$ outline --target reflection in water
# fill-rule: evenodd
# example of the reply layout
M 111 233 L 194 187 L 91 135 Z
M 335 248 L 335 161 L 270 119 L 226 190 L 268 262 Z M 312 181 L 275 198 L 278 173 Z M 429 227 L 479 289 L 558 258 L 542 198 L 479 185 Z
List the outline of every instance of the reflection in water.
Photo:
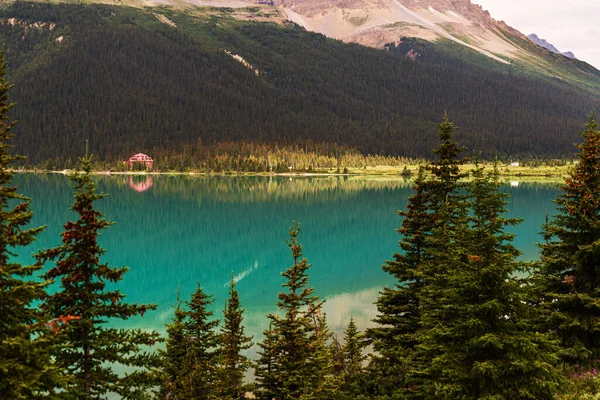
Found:
M 139 192 L 143 192 L 151 188 L 153 185 L 152 177 L 150 175 L 140 176 L 136 175 L 136 176 L 131 175 L 129 178 L 129 185 L 134 191 Z
M 323 309 L 326 315 L 328 325 L 332 333 L 339 338 L 343 338 L 345 330 L 351 316 L 359 328 L 363 330 L 368 327 L 373 327 L 374 323 L 371 321 L 375 318 L 377 311 L 374 304 L 382 287 L 374 287 L 376 288 L 365 289 L 353 292 L 342 293 L 326 297 Z M 272 299 L 273 306 L 264 307 L 256 307 L 246 308 L 244 316 L 244 322 L 246 329 L 254 335 L 254 342 L 259 342 L 263 340 L 263 332 L 269 328 L 269 321 L 265 316 L 269 313 L 277 313 L 277 308 L 275 305 L 276 297 Z M 247 355 L 254 358 L 256 357 L 256 353 L 260 350 L 259 346 L 255 344 L 252 348 L 247 351 Z M 170 319 L 173 313 L 170 313 L 168 319 Z
M 249 268 L 234 276 L 233 275 L 233 280 L 235 284 L 237 284 L 243 279 L 247 276 L 254 271 L 258 269 L 258 261 L 255 261 L 254 266 Z M 225 282 L 223 287 L 229 287 L 231 283 L 229 282 Z
M 410 189 L 411 181 L 405 179 L 384 177 L 367 179 L 359 177 L 338 176 L 318 177 L 308 177 L 300 176 L 293 179 L 282 176 L 273 177 L 261 176 L 209 176 L 203 175 L 185 176 L 153 176 L 153 190 L 155 197 L 170 196 L 176 196 L 184 200 L 190 200 L 196 202 L 251 203 L 278 200 L 289 200 L 307 198 L 314 202 L 324 201 L 329 202 L 336 197 L 340 199 L 352 194 L 370 190 L 397 189 Z M 112 193 L 116 190 L 121 190 L 124 182 L 107 176 L 95 177 L 107 192 Z
M 333 332 L 341 334 L 352 315 L 361 330 L 369 325 L 376 312 L 374 302 L 382 286 L 394 284 L 392 278 L 381 270 L 381 265 L 398 250 L 399 235 L 393 231 L 401 224 L 396 211 L 404 208 L 411 192 L 410 183 L 402 178 L 364 179 L 353 177 L 284 177 L 149 176 L 152 188 L 141 196 L 131 189 L 131 180 L 112 176 L 96 176 L 99 190 L 111 195 L 97 203 L 98 208 L 117 224 L 104 231 L 99 241 L 107 250 L 103 260 L 114 266 L 126 265 L 131 268 L 119 286 L 129 302 L 158 303 L 158 310 L 133 320 L 111 322 L 114 326 L 149 328 L 164 332 L 164 324 L 171 319 L 178 285 L 183 299 L 188 298 L 199 281 L 206 292 L 215 295 L 213 310 L 219 318 L 233 273 L 246 314 L 245 320 L 249 334 L 260 340 L 268 322 L 266 315 L 277 311 L 275 304 L 283 282 L 280 273 L 293 263 L 285 240 L 292 220 L 299 221 L 302 228 L 299 239 L 311 267 L 309 271 L 310 283 L 319 297 L 327 299 L 325 310 Z M 58 245 L 64 222 L 76 217 L 69 209 L 73 195 L 66 176 L 54 174 L 17 174 L 14 179 L 21 192 L 32 198 L 33 226 L 48 225 L 35 243 L 20 253 L 19 262 L 28 263 L 32 252 Z M 509 217 L 524 217 L 524 222 L 511 230 L 517 235 L 515 245 L 524 252 L 523 259 L 534 259 L 537 254 L 538 233 L 546 215 L 554 214 L 553 198 L 558 194 L 553 185 L 522 182 L 517 186 L 506 184 L 502 190 L 510 194 Z

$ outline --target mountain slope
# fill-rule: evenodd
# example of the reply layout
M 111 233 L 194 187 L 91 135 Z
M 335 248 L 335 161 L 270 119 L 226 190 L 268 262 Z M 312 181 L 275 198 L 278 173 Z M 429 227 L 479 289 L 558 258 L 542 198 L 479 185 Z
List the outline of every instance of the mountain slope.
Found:
M 84 141 L 89 138 L 92 151 L 105 159 L 122 158 L 134 152 L 176 152 L 184 144 L 235 141 L 271 142 L 288 144 L 335 143 L 351 146 L 366 152 L 418 157 L 429 154 L 436 138 L 436 125 L 445 109 L 460 128 L 457 137 L 471 149 L 490 157 L 499 155 L 559 156 L 573 153 L 573 144 L 586 114 L 600 106 L 600 98 L 557 81 L 535 79 L 512 66 L 496 63 L 485 55 L 448 40 L 437 43 L 407 39 L 382 51 L 332 40 L 289 24 L 269 24 L 238 20 L 226 12 L 216 15 L 214 10 L 177 11 L 171 7 L 135 8 L 99 5 L 49 4 L 16 2 L 0 10 L 0 34 L 6 46 L 14 99 L 18 103 L 14 116 L 20 120 L 16 148 L 36 163 L 52 158 L 74 158 L 82 154 Z M 415 59 L 404 57 L 412 51 Z
M 434 42 L 442 42 L 451 41 L 483 54 L 499 63 L 515 65 L 532 73 L 548 77 L 556 77 L 565 81 L 596 93 L 600 92 L 600 73 L 588 64 L 574 60 L 558 60 L 553 53 L 530 46 L 528 38 L 502 21 L 496 21 L 478 5 L 472 4 L 470 0 L 338 0 L 327 2 L 312 0 L 274 0 L 279 9 L 290 19 L 309 30 L 349 42 L 354 42 L 373 47 L 382 47 L 389 43 L 397 44 L 405 37 L 415 37 Z
M 585 62 L 556 56 L 552 51 L 533 46 L 528 38 L 502 21 L 497 21 L 486 11 L 469 0 L 333 0 L 324 2 L 319 0 L 84 0 L 86 1 L 119 5 L 130 5 L 142 8 L 150 6 L 163 7 L 167 4 L 171 9 L 182 10 L 195 14 L 220 15 L 227 14 L 241 20 L 282 23 L 292 21 L 308 30 L 350 43 L 356 43 L 380 49 L 391 43 L 398 45 L 404 38 L 417 38 L 444 44 L 450 41 L 485 55 L 498 63 L 514 67 L 540 77 L 563 80 L 566 84 L 580 87 L 597 95 L 600 91 L 600 72 Z

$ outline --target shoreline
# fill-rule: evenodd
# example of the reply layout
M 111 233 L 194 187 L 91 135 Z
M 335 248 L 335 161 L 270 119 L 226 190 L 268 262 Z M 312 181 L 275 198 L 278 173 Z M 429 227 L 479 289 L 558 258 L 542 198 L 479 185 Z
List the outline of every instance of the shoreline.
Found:
M 113 171 L 107 170 L 93 171 L 93 175 L 110 176 L 194 176 L 217 177 L 249 177 L 253 176 L 274 177 L 348 177 L 371 179 L 376 178 L 399 179 L 410 180 L 417 176 L 419 166 L 374 166 L 363 168 L 347 168 L 347 173 L 343 173 L 334 168 L 309 172 L 305 171 L 291 172 L 242 172 L 236 171 L 214 172 L 188 171 L 190 172 L 172 171 Z M 549 167 L 523 167 L 501 166 L 498 169 L 500 179 L 511 181 L 554 181 L 561 182 L 568 173 L 571 166 Z M 28 169 L 15 169 L 10 172 L 17 173 L 54 174 L 69 175 L 79 171 L 73 170 L 50 170 Z M 461 172 L 468 172 L 474 168 L 474 164 L 462 165 Z M 493 165 L 484 165 L 484 170 L 492 172 Z

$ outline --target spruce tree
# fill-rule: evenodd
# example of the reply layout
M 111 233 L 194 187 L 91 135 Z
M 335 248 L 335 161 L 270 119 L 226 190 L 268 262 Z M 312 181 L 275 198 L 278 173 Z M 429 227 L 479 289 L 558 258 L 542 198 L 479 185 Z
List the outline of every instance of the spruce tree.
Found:
M 66 370 L 72 381 L 61 397 L 68 399 L 103 399 L 110 393 L 116 393 L 124 399 L 145 399 L 157 384 L 153 370 L 157 366 L 158 355 L 147 349 L 161 339 L 158 333 L 137 329 L 118 329 L 105 326 L 112 319 L 127 319 L 155 309 L 156 305 L 130 304 L 124 301 L 125 296 L 117 289 L 109 290 L 106 284 L 114 284 L 122 280 L 128 268 L 124 267 L 111 267 L 100 260 L 105 251 L 98 243 L 100 232 L 111 225 L 95 207 L 94 202 L 103 198 L 104 194 L 98 193 L 92 177 L 91 157 L 86 156 L 80 160 L 84 173 L 71 176 L 76 197 L 70 209 L 79 215 L 79 219 L 65 223 L 61 246 L 39 252 L 37 258 L 40 264 L 50 261 L 54 263 L 44 276 L 48 279 L 60 281 L 60 288 L 45 301 L 44 308 L 55 318 L 73 317 L 72 321 L 65 327 L 65 342 L 53 353 L 57 364 Z M 114 370 L 115 364 L 131 367 L 132 371 L 121 374 Z
M 244 309 L 241 306 L 239 295 L 235 287 L 235 283 L 232 277 L 229 293 L 229 297 L 223 311 L 224 316 L 223 323 L 219 337 L 219 359 L 220 363 L 218 389 L 220 399 L 234 400 L 245 399 L 245 394 L 248 390 L 248 385 L 244 383 L 245 373 L 251 365 L 251 361 L 246 356 L 241 354 L 242 351 L 249 349 L 252 345 L 252 337 L 245 335 L 244 325 L 242 325 Z
M 163 372 L 160 397 L 165 398 L 176 400 L 185 398 L 183 396 L 184 391 L 183 386 L 182 373 L 189 344 L 189 338 L 186 334 L 184 325 L 185 315 L 179 293 L 178 291 L 177 300 L 177 305 L 175 309 L 173 318 L 170 324 L 167 324 L 167 331 L 166 345 L 164 350 L 158 349 L 163 359 Z
M 413 187 L 415 193 L 409 198 L 406 211 L 399 211 L 399 215 L 403 218 L 401 228 L 397 231 L 401 234 L 400 246 L 401 252 L 394 254 L 394 259 L 385 263 L 383 269 L 394 277 L 397 282 L 393 288 L 386 287 L 380 294 L 377 301 L 378 315 L 374 321 L 379 325 L 366 331 L 367 337 L 372 341 L 375 354 L 371 363 L 372 374 L 377 382 L 373 387 L 373 394 L 387 395 L 403 393 L 413 384 L 407 376 L 408 370 L 416 364 L 426 362 L 417 358 L 414 350 L 419 342 L 418 333 L 421 326 L 419 295 L 421 290 L 428 282 L 429 276 L 422 273 L 421 266 L 428 254 L 427 239 L 433 230 L 448 223 L 439 212 L 448 200 L 460 187 L 459 180 L 466 175 L 460 172 L 460 167 L 466 160 L 458 157 L 464 149 L 453 140 L 452 135 L 455 127 L 445 114 L 443 120 L 438 126 L 439 146 L 432 151 L 437 155 L 438 159 L 420 170 Z M 431 173 L 432 177 L 428 177 L 427 172 Z
M 333 389 L 330 380 L 332 363 L 326 343 L 330 336 L 322 309 L 323 302 L 314 293 L 314 289 L 309 287 L 307 270 L 311 267 L 306 258 L 302 258 L 302 246 L 296 241 L 301 228 L 293 222 L 287 243 L 292 253 L 293 263 L 282 275 L 287 281 L 282 286 L 288 290 L 279 294 L 277 304 L 283 315 L 269 314 L 270 329 L 264 332 L 265 340 L 260 344 L 261 350 L 256 373 L 257 377 L 258 398 L 271 400 L 321 398 L 331 398 Z
M 411 388 L 413 397 L 428 399 L 552 399 L 560 387 L 561 377 L 554 365 L 557 361 L 555 354 L 556 348 L 548 336 L 532 331 L 530 324 L 532 315 L 526 301 L 525 279 L 518 278 L 517 273 L 525 273 L 525 265 L 515 260 L 520 253 L 512 244 L 513 235 L 505 232 L 505 227 L 517 224 L 518 220 L 504 217 L 507 195 L 499 192 L 500 183 L 496 175 L 488 176 L 479 168 L 473 171 L 474 180 L 466 186 L 467 200 L 456 204 L 450 199 L 439 213 L 449 221 L 446 225 L 437 227 L 428 239 L 430 256 L 422 265 L 423 274 L 429 277 L 428 283 L 420 293 L 421 321 L 417 351 L 429 363 L 415 366 L 410 373 L 418 377 L 419 385 Z
M 281 375 L 285 372 L 278 363 L 278 357 L 276 353 L 276 345 L 280 340 L 278 333 L 273 327 L 272 322 L 267 330 L 264 331 L 264 336 L 263 341 L 259 344 L 258 359 L 255 366 L 256 388 L 255 396 L 260 399 L 267 400 L 278 399 L 280 392 L 280 382 L 284 379 Z
M 343 349 L 345 365 L 345 373 L 347 381 L 350 382 L 354 381 L 355 377 L 361 374 L 365 357 L 363 354 L 364 346 L 362 336 L 358 330 L 353 318 L 352 317 L 344 333 L 344 339 L 345 341 Z
M 315 333 L 312 339 L 312 357 L 307 361 L 308 378 L 309 376 L 308 386 L 313 389 L 303 398 L 319 400 L 333 400 L 338 390 L 339 383 L 334 375 L 334 365 L 333 356 L 329 342 L 332 337 L 332 335 L 327 324 L 326 314 L 322 311 L 322 303 L 317 302 L 311 307 L 309 307 L 307 311 L 312 318 L 312 324 Z
M 41 269 L 39 265 L 24 266 L 12 260 L 16 250 L 32 243 L 44 227 L 26 228 L 31 220 L 30 200 L 17 192 L 17 188 L 11 185 L 13 174 L 10 170 L 11 166 L 22 157 L 9 154 L 11 147 L 8 143 L 13 136 L 12 130 L 16 123 L 10 120 L 8 114 L 15 104 L 10 102 L 9 90 L 13 87 L 5 80 L 6 68 L 3 50 L 0 54 L 0 396 L 9 399 L 34 399 L 52 391 L 59 383 L 59 370 L 53 365 L 50 353 L 54 340 L 52 332 L 48 332 L 48 317 L 35 305 L 46 296 L 45 288 L 49 282 L 36 282 L 32 280 L 32 275 Z
M 600 157 L 600 131 L 592 113 L 584 131 L 580 133 L 583 141 L 579 146 L 578 162 L 560 188 L 562 193 L 556 198 L 558 213 L 541 228 L 546 243 L 541 244 L 541 263 L 535 276 L 537 298 L 547 313 L 542 320 L 539 328 L 555 333 L 561 342 L 561 359 L 568 364 L 593 368 L 597 366 L 600 355 Z
M 363 394 L 366 383 L 366 377 L 363 364 L 366 358 L 363 353 L 365 346 L 363 335 L 358 330 L 353 318 L 351 318 L 347 327 L 344 333 L 344 344 L 341 349 L 342 357 L 342 364 L 340 373 L 341 377 L 341 383 L 339 387 L 340 398 L 347 399 L 354 399 L 359 398 Z
M 210 295 L 206 295 L 198 282 L 196 289 L 186 304 L 185 318 L 183 323 L 188 344 L 180 379 L 183 388 L 182 399 L 211 399 L 218 398 L 217 390 L 218 336 L 215 331 L 220 321 L 211 319 L 213 312 L 209 309 L 215 299 Z

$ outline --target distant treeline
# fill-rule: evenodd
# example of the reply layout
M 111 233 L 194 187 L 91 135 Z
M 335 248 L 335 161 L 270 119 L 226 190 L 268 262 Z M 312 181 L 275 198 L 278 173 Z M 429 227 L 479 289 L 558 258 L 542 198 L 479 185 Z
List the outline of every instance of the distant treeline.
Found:
M 515 65 L 510 67 L 493 66 L 485 58 L 442 42 L 436 46 L 408 39 L 384 51 L 346 44 L 307 32 L 294 25 L 281 26 L 222 18 L 195 16 L 165 8 L 139 9 L 101 5 L 43 4 L 17 1 L 0 9 L 0 33 L 15 86 L 11 96 L 19 105 L 12 116 L 20 121 L 15 146 L 35 166 L 49 160 L 59 168 L 83 153 L 84 141 L 89 140 L 91 151 L 105 161 L 122 160 L 139 151 L 167 155 L 170 160 L 177 159 L 185 146 L 194 147 L 199 141 L 212 147 L 224 141 L 292 146 L 309 142 L 335 144 L 363 153 L 417 158 L 430 156 L 430 150 L 435 144 L 435 122 L 446 108 L 461 129 L 455 136 L 470 149 L 478 149 L 486 158 L 515 156 L 554 157 L 570 155 L 580 121 L 600 104 L 599 97 L 560 81 L 538 78 Z M 240 55 L 260 71 L 258 76 L 224 51 Z M 404 57 L 410 46 L 423 54 L 415 62 Z M 157 19 L 155 13 L 164 14 L 178 26 L 168 26 Z
M 378 165 L 397 166 L 415 165 L 424 160 L 417 160 L 400 157 L 377 155 L 366 155 L 349 148 L 330 143 L 313 143 L 309 141 L 301 145 L 279 145 L 275 143 L 261 144 L 249 142 L 222 142 L 209 145 L 199 142 L 194 144 L 178 146 L 171 149 L 157 148 L 150 150 L 153 160 L 152 171 L 201 172 L 271 172 L 275 173 L 290 172 L 315 172 L 319 170 L 335 168 L 341 172 L 348 168 L 361 168 Z M 134 164 L 131 168 L 127 162 L 128 156 L 123 159 L 105 160 L 95 160 L 93 166 L 95 170 L 123 171 L 148 169 L 144 163 Z M 35 166 L 46 170 L 73 169 L 77 167 L 76 157 L 59 157 L 45 160 Z

